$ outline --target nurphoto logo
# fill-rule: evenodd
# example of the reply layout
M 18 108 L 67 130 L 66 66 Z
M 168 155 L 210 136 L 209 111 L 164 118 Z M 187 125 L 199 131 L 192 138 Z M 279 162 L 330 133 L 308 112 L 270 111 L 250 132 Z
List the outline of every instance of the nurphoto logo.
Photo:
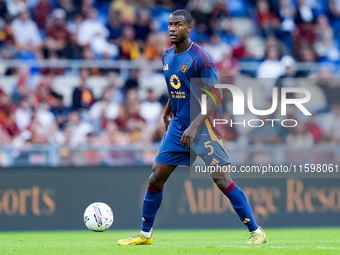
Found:
M 310 91 L 304 88 L 289 87 L 285 88 L 281 88 L 280 93 L 277 87 L 272 88 L 272 103 L 270 109 L 263 110 L 255 109 L 253 101 L 253 88 L 249 87 L 247 90 L 247 106 L 250 112 L 259 116 L 267 116 L 274 113 L 278 107 L 278 101 L 279 93 L 281 96 L 281 102 L 280 107 L 282 116 L 287 116 L 287 105 L 295 105 L 304 115 L 308 116 L 312 115 L 303 104 L 308 102 L 311 98 L 311 94 Z M 274 128 L 274 121 L 280 122 L 283 127 L 295 127 L 299 123 L 294 119 L 252 119 L 247 121 L 245 120 L 241 122 L 232 122 L 232 120 L 220 119 L 213 119 L 213 126 L 224 124 L 234 125 L 239 124 L 246 126 L 246 124 L 251 127 L 262 127 L 265 121 L 271 122 Z M 231 93 L 233 100 L 233 115 L 245 115 L 245 97 L 243 91 L 235 85 L 225 84 L 216 84 L 214 88 L 228 89 Z M 217 103 L 213 96 L 209 91 L 203 89 L 206 93 L 201 95 L 201 115 L 207 115 L 207 94 L 214 100 L 216 106 Z M 288 93 L 302 94 L 303 98 L 287 98 Z M 221 101 L 215 89 L 209 87 L 216 94 L 221 104 Z

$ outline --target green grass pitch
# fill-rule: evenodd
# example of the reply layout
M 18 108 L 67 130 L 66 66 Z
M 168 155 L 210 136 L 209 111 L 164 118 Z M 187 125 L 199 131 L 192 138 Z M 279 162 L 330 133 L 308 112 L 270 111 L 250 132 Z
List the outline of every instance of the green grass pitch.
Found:
M 128 231 L 118 231 L 113 228 L 103 233 L 97 233 L 89 231 L 69 232 L 4 232 L 0 233 L 0 255 L 16 254 L 35 255 L 46 254 L 50 255 L 57 254 L 106 254 L 115 255 L 122 254 L 126 255 L 131 254 L 158 255 L 189 254 L 250 254 L 254 255 L 259 254 L 263 255 L 268 254 L 297 254 L 301 255 L 308 254 L 340 254 L 340 228 L 300 229 L 295 228 L 275 229 L 265 229 L 269 241 L 263 245 L 246 245 L 248 235 L 246 230 L 183 230 L 155 231 L 154 236 L 154 243 L 150 246 L 135 246 L 121 247 L 117 246 L 116 241 L 122 238 L 128 237 L 134 232 Z

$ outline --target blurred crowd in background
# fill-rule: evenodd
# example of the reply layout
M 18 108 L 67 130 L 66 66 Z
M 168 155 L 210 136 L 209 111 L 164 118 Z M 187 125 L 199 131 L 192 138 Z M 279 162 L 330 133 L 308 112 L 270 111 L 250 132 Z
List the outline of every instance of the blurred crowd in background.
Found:
M 336 79 L 340 70 L 329 70 L 327 63 L 339 64 L 340 55 L 340 0 L 321 1 L 311 0 L 221 0 L 214 1 L 184 0 L 173 1 L 161 0 L 115 0 L 111 1 L 89 0 L 0 0 L 0 60 L 18 59 L 23 61 L 45 59 L 51 60 L 66 59 L 79 60 L 148 60 L 161 61 L 162 54 L 170 45 L 167 33 L 167 20 L 172 11 L 182 7 L 191 12 L 195 25 L 190 37 L 209 53 L 221 78 L 232 82 L 241 77 L 273 78 L 275 82 L 261 88 L 269 101 L 271 88 L 291 86 L 291 78 L 309 78 L 314 90 L 319 95 L 311 117 L 303 117 L 296 128 L 284 128 L 279 125 L 274 128 L 245 128 L 241 126 L 225 127 L 225 140 L 241 146 L 252 144 L 287 144 L 295 148 L 309 148 L 315 144 L 340 144 L 340 80 Z M 18 68 L 0 67 L 0 88 L 2 76 L 16 76 L 11 93 L 0 89 L 0 145 L 12 145 L 19 148 L 34 145 L 45 145 L 68 146 L 74 148 L 86 146 L 143 145 L 158 143 L 165 132 L 162 116 L 168 97 L 166 93 L 158 94 L 151 88 L 146 89 L 144 96 L 140 96 L 140 74 L 145 70 L 131 69 L 124 77 L 122 86 L 117 86 L 117 79 L 122 76 L 121 69 L 79 68 L 80 84 L 74 84 L 71 103 L 66 106 L 63 95 L 54 89 L 53 82 L 58 77 L 68 75 L 66 68 L 33 68 L 23 65 Z M 105 77 L 109 84 L 97 99 L 87 84 L 88 78 L 95 76 Z M 260 63 L 256 73 L 243 72 L 239 65 L 243 61 Z M 321 71 L 313 72 L 307 68 L 296 71 L 299 62 L 323 64 Z M 226 112 L 224 118 L 235 118 Z M 162 69 L 153 71 L 161 74 Z M 301 118 L 291 113 L 295 119 Z

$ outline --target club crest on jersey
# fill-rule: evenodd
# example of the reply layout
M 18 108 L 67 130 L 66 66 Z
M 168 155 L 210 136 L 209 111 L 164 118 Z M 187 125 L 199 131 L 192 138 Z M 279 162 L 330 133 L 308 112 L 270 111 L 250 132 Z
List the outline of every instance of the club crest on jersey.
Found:
M 185 64 L 184 63 L 181 67 L 181 71 L 182 73 L 186 73 L 188 70 L 188 66 Z
M 173 74 L 170 78 L 170 83 L 173 88 L 178 89 L 180 88 L 181 84 L 181 83 L 177 75 Z

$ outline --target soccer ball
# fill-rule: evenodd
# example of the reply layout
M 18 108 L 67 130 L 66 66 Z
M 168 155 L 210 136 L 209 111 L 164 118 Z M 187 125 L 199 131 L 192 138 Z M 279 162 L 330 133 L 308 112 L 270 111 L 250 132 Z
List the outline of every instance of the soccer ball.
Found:
M 86 209 L 84 213 L 84 222 L 87 228 L 93 231 L 98 232 L 102 232 L 106 230 L 112 225 L 113 221 L 114 218 L 112 209 L 106 204 L 101 202 L 97 202 L 90 204 Z

